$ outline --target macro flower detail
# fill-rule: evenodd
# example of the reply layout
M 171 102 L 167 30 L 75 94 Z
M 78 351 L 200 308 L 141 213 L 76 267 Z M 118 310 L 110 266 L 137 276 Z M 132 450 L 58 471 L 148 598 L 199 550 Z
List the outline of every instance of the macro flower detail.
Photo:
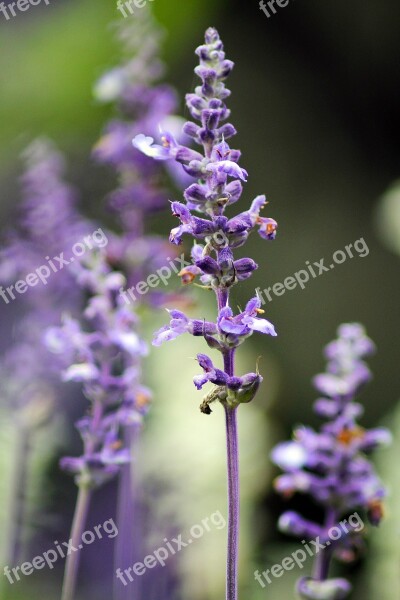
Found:
M 210 404 L 217 400 L 226 404 L 231 408 L 235 408 L 242 403 L 248 403 L 254 398 L 263 379 L 258 373 L 249 373 L 241 377 L 235 376 L 229 376 L 223 371 L 214 366 L 211 359 L 207 355 L 201 354 L 197 354 L 197 360 L 204 371 L 203 375 L 195 376 L 193 381 L 197 389 L 202 389 L 205 384 L 209 382 L 217 386 L 210 393 L 206 395 L 200 408 L 203 413 L 211 414 Z
M 241 168 L 237 163 L 230 159 L 232 154 L 232 152 L 228 144 L 224 141 L 214 147 L 211 155 L 211 159 L 206 166 L 206 171 L 213 173 L 215 180 L 213 183 L 217 184 L 226 184 L 226 175 L 235 179 L 240 179 L 244 181 L 247 181 L 248 174 L 246 170 Z
M 114 6 L 101 2 L 70 2 L 68 8 L 48 0 L 0 0 L 0 16 L 11 22 L 4 28 L 0 79 L 3 83 L 2 242 L 0 249 L 1 361 L 0 368 L 2 553 L 2 600 L 168 600 L 400 600 L 400 398 L 397 392 L 396 260 L 400 255 L 400 178 L 381 199 L 382 179 L 395 178 L 396 76 L 396 21 L 383 2 L 358 3 L 347 12 L 339 3 L 260 0 L 260 8 L 272 18 L 264 30 L 256 7 L 225 1 L 117 0 Z M 35 20 L 21 13 L 34 3 L 55 5 Z M 328 343 L 309 372 L 317 338 Z M 42 127 L 56 135 L 56 145 L 45 137 L 30 140 Z M 286 19 L 272 19 L 276 8 L 289 4 Z M 311 383 L 311 396 L 305 397 L 304 374 Z
M 184 333 L 189 333 L 195 336 L 204 335 L 212 336 L 217 334 L 217 327 L 212 323 L 198 320 L 190 319 L 182 312 L 177 310 L 168 310 L 171 317 L 170 325 L 163 326 L 155 335 L 153 341 L 153 345 L 160 346 L 163 342 L 172 340 L 178 337 Z
M 163 145 L 154 144 L 154 140 L 152 137 L 141 134 L 137 135 L 134 140 L 134 146 L 144 154 L 149 157 L 158 160 L 167 160 L 176 156 L 176 151 L 174 155 L 173 150 L 178 148 L 177 142 L 171 134 L 167 133 L 162 137 Z
M 62 375 L 63 381 L 82 382 L 85 396 L 91 401 L 91 415 L 77 422 L 77 426 L 84 443 L 84 455 L 79 458 L 64 458 L 61 462 L 62 466 L 75 473 L 78 482 L 83 478 L 88 487 L 96 487 L 117 473 L 120 465 L 129 461 L 129 449 L 122 443 L 121 430 L 125 422 L 130 423 L 132 415 L 139 426 L 148 406 L 136 400 L 142 393 L 140 363 L 148 348 L 135 331 L 137 327 L 137 318 L 132 309 L 125 304 L 118 294 L 118 290 L 122 275 L 114 272 L 104 263 L 101 277 L 99 265 L 105 258 L 104 253 L 90 257 L 78 266 L 77 277 L 90 296 L 84 312 L 85 322 L 83 323 L 66 316 L 61 327 L 46 330 L 46 342 L 49 349 L 58 354 L 62 354 L 67 364 Z M 98 276 L 93 282 L 90 274 L 97 271 Z M 111 452 L 111 445 L 115 450 L 118 445 L 118 453 Z
M 256 297 L 249 301 L 246 306 L 244 311 L 235 316 L 231 308 L 227 306 L 221 309 L 219 315 L 218 324 L 220 332 L 229 337 L 229 345 L 238 345 L 255 331 L 261 333 L 273 336 L 277 336 L 274 326 L 267 320 L 258 316 L 259 314 L 263 314 L 264 311 L 260 308 L 261 304 L 260 300 Z
M 228 305 L 220 310 L 217 324 L 203 320 L 189 319 L 183 312 L 176 310 L 167 310 L 171 317 L 170 324 L 162 327 L 155 335 L 153 341 L 153 345 L 158 346 L 165 342 L 173 340 L 185 333 L 189 333 L 195 336 L 201 336 L 205 337 L 207 341 L 213 340 L 213 347 L 220 349 L 222 351 L 239 346 L 244 340 L 255 332 L 263 333 L 275 337 L 277 334 L 273 325 L 267 320 L 259 317 L 263 312 L 260 308 L 261 304 L 259 298 L 255 298 L 247 303 L 245 310 L 236 316 Z
M 388 445 L 392 439 L 390 433 L 384 428 L 366 430 L 356 422 L 363 412 L 362 407 L 354 398 L 371 378 L 371 372 L 363 359 L 374 351 L 374 344 L 367 336 L 363 327 L 358 324 L 345 324 L 338 328 L 338 338 L 326 347 L 325 354 L 328 362 L 326 372 L 313 378 L 315 387 L 327 397 L 316 400 L 314 411 L 325 420 L 319 431 L 303 426 L 295 428 L 292 441 L 278 444 L 272 452 L 272 461 L 285 472 L 275 482 L 276 490 L 287 498 L 297 492 L 308 494 L 324 509 L 325 523 L 312 522 L 293 511 L 283 513 L 278 524 L 282 531 L 311 540 L 317 538 L 323 543 L 329 542 L 329 550 L 323 549 L 316 557 L 313 576 L 301 579 L 298 584 L 298 592 L 302 598 L 315 599 L 339 599 L 347 597 L 351 589 L 350 583 L 344 579 L 329 579 L 328 574 L 332 557 L 346 561 L 354 560 L 363 546 L 363 528 L 352 528 L 333 541 L 329 536 L 330 529 L 340 524 L 341 519 L 357 511 L 364 511 L 372 525 L 379 525 L 384 513 L 383 502 L 386 492 L 369 459 L 369 454 L 378 447 Z

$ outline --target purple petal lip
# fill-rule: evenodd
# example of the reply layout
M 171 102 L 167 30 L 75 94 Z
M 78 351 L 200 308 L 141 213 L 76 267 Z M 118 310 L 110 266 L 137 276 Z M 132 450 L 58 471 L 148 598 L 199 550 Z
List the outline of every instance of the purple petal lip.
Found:
M 210 163 L 206 166 L 206 170 L 215 173 L 221 172 L 235 178 L 239 178 L 243 180 L 243 181 L 247 181 L 248 174 L 246 170 L 241 168 L 234 162 L 228 160 L 224 160 L 216 163 Z
M 153 158 L 156 160 L 166 160 L 171 158 L 169 148 L 154 144 L 154 139 L 150 136 L 145 136 L 144 134 L 140 134 L 134 137 L 132 142 L 133 146 L 139 150 L 144 154 L 149 157 Z

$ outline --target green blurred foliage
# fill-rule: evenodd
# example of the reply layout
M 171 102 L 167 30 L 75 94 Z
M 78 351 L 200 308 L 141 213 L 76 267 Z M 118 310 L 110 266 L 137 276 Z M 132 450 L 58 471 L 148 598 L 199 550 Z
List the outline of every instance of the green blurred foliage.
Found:
M 378 470 L 382 477 L 388 484 L 388 497 L 386 503 L 385 519 L 378 530 L 370 531 L 371 535 L 368 554 L 366 558 L 366 563 L 356 589 L 357 596 L 361 598 L 366 596 L 372 600 L 377 597 L 381 600 L 400 600 L 400 505 L 398 501 L 400 490 L 400 473 L 398 459 L 400 452 L 400 403 L 394 412 L 382 423 L 393 432 L 394 439 L 391 448 L 380 453 L 376 461 Z
M 0 158 L 1 170 L 6 171 L 28 141 L 39 135 L 45 134 L 55 138 L 62 148 L 74 148 L 80 140 L 89 148 L 96 138 L 104 122 L 108 110 L 95 105 L 92 96 L 92 87 L 95 80 L 106 68 L 119 61 L 119 55 L 113 39 L 111 22 L 122 18 L 116 7 L 116 2 L 104 0 L 84 0 L 63 2 L 55 0 L 48 6 L 32 7 L 28 13 L 17 13 L 17 17 L 6 22 L 1 15 L 0 25 L 2 48 L 0 55 L 0 119 L 1 125 Z M 179 48 L 190 40 L 199 27 L 204 28 L 211 15 L 218 13 L 219 3 L 208 0 L 194 0 L 174 4 L 166 0 L 155 0 L 154 12 L 166 29 L 174 33 L 166 38 L 166 57 L 170 60 L 177 55 Z

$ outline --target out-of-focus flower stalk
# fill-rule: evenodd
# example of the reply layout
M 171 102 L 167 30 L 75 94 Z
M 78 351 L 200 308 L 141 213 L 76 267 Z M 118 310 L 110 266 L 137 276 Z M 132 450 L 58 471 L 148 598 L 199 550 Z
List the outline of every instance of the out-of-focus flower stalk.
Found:
M 324 519 L 322 524 L 305 519 L 296 512 L 288 511 L 281 516 L 279 526 L 282 531 L 310 540 L 319 540 L 321 545 L 315 559 L 312 577 L 304 577 L 298 581 L 298 592 L 302 598 L 313 600 L 340 600 L 348 596 L 351 590 L 350 582 L 343 578 L 329 578 L 330 566 L 333 558 L 346 562 L 354 561 L 364 548 L 363 538 L 364 526 L 358 519 L 353 527 L 354 511 L 364 511 L 372 525 L 378 525 L 383 515 L 383 499 L 386 493 L 368 457 L 375 448 L 390 443 L 390 433 L 384 428 L 366 430 L 358 425 L 357 421 L 364 409 L 355 399 L 361 389 L 371 379 L 371 372 L 363 359 L 374 351 L 374 346 L 360 324 L 343 324 L 338 331 L 338 338 L 327 346 L 325 352 L 328 362 L 326 372 L 314 378 L 315 388 L 325 396 L 315 402 L 315 412 L 326 420 L 318 433 L 306 426 L 298 427 L 294 432 L 294 441 L 282 443 L 275 447 L 272 454 L 273 460 L 285 473 L 276 479 L 276 489 L 286 498 L 297 492 L 308 494 L 323 508 Z M 349 519 L 347 529 L 339 529 L 345 516 Z M 330 532 L 335 526 L 342 535 L 330 537 Z
M 48 422 L 54 412 L 59 389 L 59 384 L 55 375 L 57 365 L 44 346 L 41 333 L 45 327 L 57 323 L 63 309 L 75 310 L 79 304 L 79 295 L 72 284 L 73 278 L 67 269 L 63 269 L 48 281 L 46 286 L 39 281 L 35 289 L 28 289 L 25 296 L 15 296 L 15 306 L 11 307 L 9 298 L 5 311 L 17 310 L 19 318 L 14 330 L 16 340 L 7 350 L 2 361 L 1 388 L 15 424 L 16 447 L 12 486 L 9 530 L 6 535 L 8 551 L 4 559 L 5 564 L 15 565 L 22 561 L 22 531 L 26 509 L 25 504 L 30 456 L 37 430 Z M 0 251 L 0 282 L 5 286 L 10 286 L 41 266 L 46 255 L 58 256 L 61 250 L 68 250 L 76 240 L 88 231 L 75 208 L 75 195 L 70 186 L 63 181 L 65 168 L 63 157 L 48 139 L 36 139 L 23 153 L 25 169 L 22 179 L 22 199 L 17 226 L 6 234 L 6 239 Z
M 85 522 L 92 489 L 100 486 L 111 477 L 119 476 L 119 487 L 117 509 L 118 535 L 115 542 L 115 567 L 122 569 L 132 566 L 135 540 L 133 462 L 135 443 L 150 402 L 150 392 L 141 385 L 141 361 L 147 350 L 139 335 L 138 301 L 127 305 L 122 289 L 144 279 L 167 261 L 167 243 L 146 233 L 146 217 L 168 205 L 164 187 L 165 177 L 163 165 L 157 165 L 132 147 L 131 137 L 145 125 L 155 132 L 160 124 L 168 120 L 175 105 L 175 94 L 168 86 L 154 84 L 162 72 L 158 58 L 160 33 L 148 10 L 143 10 L 137 18 L 118 23 L 118 35 L 123 44 L 124 63 L 105 74 L 95 86 L 97 100 L 116 103 L 118 117 L 109 123 L 104 134 L 94 149 L 95 158 L 113 169 L 117 175 L 118 187 L 110 196 L 110 207 L 118 214 L 123 231 L 118 235 L 108 232 L 108 246 L 76 266 L 76 280 L 79 288 L 84 290 L 88 299 L 83 318 L 79 322 L 66 317 L 62 328 L 47 331 L 47 344 L 67 360 L 63 379 L 82 382 L 85 395 L 91 404 L 89 415 L 76 423 L 84 442 L 83 455 L 77 458 L 65 457 L 60 464 L 75 475 L 79 490 L 73 534 L 79 537 Z M 72 600 L 75 592 L 79 556 L 68 556 L 63 588 L 63 600 Z M 132 590 L 123 586 L 115 577 L 114 600 L 125 600 L 131 597 Z M 146 301 L 158 305 L 166 294 L 157 291 L 148 294 Z
M 118 188 L 110 194 L 110 206 L 118 216 L 124 233 L 113 247 L 114 260 L 123 265 L 128 288 L 167 263 L 167 258 L 171 253 L 167 243 L 146 231 L 147 218 L 168 206 L 168 195 L 165 187 L 170 176 L 179 183 L 183 180 L 180 172 L 165 165 L 158 164 L 132 147 L 131 141 L 133 136 L 145 129 L 156 135 L 161 127 L 173 127 L 177 132 L 182 120 L 172 116 L 177 103 L 174 89 L 158 82 L 165 69 L 159 58 L 163 32 L 154 19 L 149 9 L 144 8 L 135 18 L 124 20 L 117 24 L 117 33 L 122 49 L 124 59 L 121 65 L 107 72 L 96 84 L 95 94 L 98 101 L 116 104 L 117 116 L 107 126 L 104 134 L 94 149 L 94 156 L 99 162 L 111 166 L 118 178 Z M 120 532 L 115 543 L 115 568 L 128 568 L 133 564 L 134 546 L 138 546 L 135 529 L 135 495 L 134 468 L 132 462 L 121 467 L 119 478 L 119 492 L 117 518 Z M 134 456 L 139 430 L 136 426 L 125 425 L 124 438 Z M 124 588 L 115 577 L 114 600 L 128 600 L 131 596 L 131 589 Z M 158 306 L 168 294 L 154 290 L 145 299 L 136 301 L 137 305 L 143 301 Z

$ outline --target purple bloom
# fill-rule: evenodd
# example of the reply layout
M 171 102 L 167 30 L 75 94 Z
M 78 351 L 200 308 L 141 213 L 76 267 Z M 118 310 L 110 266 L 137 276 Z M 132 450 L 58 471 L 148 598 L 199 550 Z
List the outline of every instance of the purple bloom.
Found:
M 110 165 L 116 173 L 119 184 L 117 189 L 109 194 L 109 205 L 118 216 L 123 230 L 123 236 L 115 236 L 109 247 L 109 263 L 118 264 L 126 277 L 127 288 L 134 286 L 168 263 L 168 259 L 172 254 L 168 244 L 156 237 L 144 234 L 146 217 L 168 207 L 169 194 L 165 186 L 171 176 L 181 186 L 183 176 L 185 185 L 192 181 L 174 161 L 164 161 L 183 147 L 180 142 L 188 142 L 189 138 L 182 133 L 183 120 L 173 115 L 177 102 L 176 92 L 167 85 L 157 82 L 164 71 L 158 57 L 158 33 L 150 12 L 142 11 L 139 19 L 122 21 L 118 28 L 118 35 L 127 56 L 122 65 L 103 76 L 95 87 L 95 95 L 100 102 L 115 102 L 119 113 L 106 127 L 104 134 L 93 150 L 94 157 L 101 163 Z M 146 302 L 158 305 L 167 297 L 156 290 L 146 295 Z M 152 143 L 161 136 L 161 145 Z M 137 143 L 132 147 L 132 139 L 137 136 Z
M 90 416 L 76 423 L 84 444 L 84 453 L 80 459 L 63 459 L 61 464 L 74 472 L 78 481 L 83 479 L 92 486 L 97 486 L 110 477 L 117 474 L 120 466 L 128 461 L 129 451 L 123 441 L 123 427 L 132 422 L 130 413 L 136 413 L 135 423 L 140 424 L 149 404 L 150 397 L 144 393 L 141 384 L 141 361 L 148 349 L 136 332 L 137 318 L 131 307 L 126 305 L 119 295 L 118 288 L 125 278 L 119 273 L 111 270 L 106 261 L 105 253 L 100 251 L 79 265 L 77 276 L 80 285 L 88 291 L 89 297 L 82 322 L 66 317 L 61 328 L 48 329 L 45 339 L 50 350 L 63 355 L 67 363 L 62 380 L 82 383 L 85 396 L 92 404 Z M 97 278 L 90 277 L 97 272 Z M 100 475 L 103 468 L 104 476 Z M 121 419 L 122 414 L 127 415 Z
M 270 322 L 265 319 L 260 318 L 256 315 L 264 313 L 260 308 L 261 304 L 260 299 L 256 297 L 248 302 L 244 311 L 238 315 L 234 316 L 231 308 L 227 306 L 221 309 L 219 315 L 218 324 L 220 332 L 224 334 L 234 334 L 237 338 L 239 343 L 255 331 L 273 336 L 277 335 L 274 327 Z
M 161 132 L 164 150 L 178 148 L 178 142 L 188 138 L 181 134 L 182 120 L 172 115 L 177 101 L 175 92 L 167 85 L 156 83 L 164 71 L 157 55 L 159 33 L 149 11 L 142 11 L 139 19 L 120 22 L 118 33 L 126 57 L 121 65 L 106 73 L 95 86 L 95 95 L 100 102 L 116 102 L 118 115 L 107 126 L 93 153 L 98 162 L 112 166 L 120 186 L 109 195 L 109 205 L 118 213 L 123 230 L 121 236 L 107 231 L 109 242 L 107 247 L 74 264 L 74 287 L 84 292 L 87 300 L 81 320 L 65 316 L 61 327 L 48 329 L 45 337 L 48 347 L 64 359 L 63 380 L 80 382 L 91 407 L 89 418 L 76 424 L 83 440 L 83 456 L 79 459 L 64 459 L 62 464 L 75 465 L 77 480 L 96 486 L 112 475 L 120 473 L 130 454 L 129 431 L 140 426 L 149 406 L 151 394 L 141 383 L 141 363 L 148 350 L 138 332 L 139 321 L 134 302 L 128 304 L 120 291 L 138 283 L 165 265 L 173 254 L 165 241 L 145 234 L 146 217 L 168 205 L 168 194 L 160 183 L 166 180 L 164 165 L 157 164 L 143 153 L 132 147 L 132 138 L 145 129 L 153 139 Z M 160 150 L 150 150 L 152 142 L 144 136 L 139 146 L 154 158 Z M 148 293 L 146 300 L 159 304 L 166 298 L 163 294 Z
M 276 222 L 272 219 L 260 217 L 259 212 L 265 206 L 266 202 L 265 196 L 259 196 L 253 203 L 249 210 L 236 216 L 229 220 L 224 216 L 217 216 L 211 220 L 200 218 L 192 215 L 190 210 L 193 210 L 192 202 L 188 202 L 186 207 L 178 202 L 173 202 L 172 205 L 173 214 L 179 218 L 182 225 L 171 230 L 170 241 L 175 244 L 181 244 L 183 235 L 188 234 L 198 240 L 207 240 L 209 237 L 214 246 L 222 246 L 224 242 L 233 249 L 243 245 L 246 241 L 253 228 L 259 227 L 259 233 L 262 238 L 270 240 L 275 239 L 277 226 Z M 186 191 L 186 197 L 188 197 L 189 187 Z
M 246 170 L 241 168 L 235 163 L 231 161 L 227 160 L 219 160 L 219 161 L 207 163 L 206 170 L 212 172 L 218 183 L 222 180 L 225 184 L 225 179 L 224 175 L 227 175 L 231 177 L 236 179 L 238 178 L 244 181 L 247 181 L 248 174 Z
M 172 302 L 168 297 L 176 299 L 176 294 L 167 293 L 163 286 L 149 290 L 145 295 L 136 296 L 132 291 L 160 269 L 164 270 L 178 255 L 164 239 L 147 233 L 147 218 L 167 208 L 169 199 L 168 184 L 171 179 L 179 186 L 188 185 L 193 181 L 174 160 L 153 160 L 163 158 L 180 149 L 180 144 L 190 141 L 182 132 L 183 119 L 173 116 L 178 99 L 173 89 L 159 82 L 163 67 L 158 58 L 159 52 L 160 31 L 153 19 L 150 10 L 143 9 L 132 19 L 123 20 L 117 29 L 125 57 L 122 65 L 101 79 L 95 89 L 98 100 L 116 102 L 118 115 L 106 128 L 103 137 L 94 149 L 94 156 L 101 162 L 110 165 L 117 177 L 118 188 L 109 194 L 109 206 L 118 216 L 123 235 L 110 237 L 105 264 L 123 273 L 124 281 L 108 292 L 96 293 L 86 311 L 87 319 L 107 335 L 97 344 L 106 344 L 104 351 L 113 365 L 111 374 L 106 373 L 92 388 L 95 395 L 104 388 L 113 404 L 111 414 L 109 406 L 104 420 L 113 432 L 118 424 L 118 440 L 123 443 L 116 456 L 133 446 L 149 404 L 151 394 L 141 383 L 141 366 L 144 349 L 139 334 L 139 321 L 135 314 L 136 308 L 145 303 L 159 307 Z M 135 491 L 130 464 L 112 464 L 113 471 L 118 471 L 119 481 L 118 518 L 120 533 L 116 541 L 115 554 L 122 569 L 132 565 L 133 546 L 138 535 L 137 520 L 132 515 L 135 502 Z M 116 301 L 107 324 L 107 308 L 103 314 L 104 301 L 110 294 L 115 300 L 118 287 L 128 307 Z M 144 153 L 132 145 L 132 139 L 143 131 L 152 140 L 162 139 L 160 145 L 155 145 L 147 138 L 138 141 Z M 108 447 L 103 445 L 100 454 L 104 469 L 110 469 Z M 127 592 L 119 591 L 116 596 L 124 596 Z
M 234 316 L 232 309 L 228 306 L 221 308 L 217 324 L 201 320 L 189 319 L 183 312 L 175 310 L 167 310 L 171 316 L 170 324 L 162 327 L 155 335 L 152 345 L 159 346 L 165 342 L 173 340 L 185 333 L 189 333 L 195 336 L 204 336 L 208 341 L 212 339 L 217 347 L 222 351 L 239 345 L 255 331 L 273 336 L 277 335 L 273 325 L 265 319 L 259 318 L 257 315 L 263 312 L 260 308 L 260 300 L 256 297 L 247 304 L 244 312 Z
M 162 327 L 155 335 L 153 341 L 153 345 L 158 346 L 167 341 L 173 340 L 184 333 L 189 333 L 195 336 L 216 336 L 218 332 L 217 327 L 215 324 L 205 321 L 190 319 L 183 313 L 177 310 L 168 310 L 171 317 L 170 324 Z
M 303 426 L 294 429 L 294 441 L 277 444 L 272 453 L 272 459 L 285 473 L 276 479 L 276 491 L 287 497 L 296 492 L 308 494 L 324 508 L 326 518 L 323 524 L 306 520 L 297 513 L 287 512 L 282 515 L 279 522 L 280 529 L 293 535 L 311 539 L 318 537 L 323 541 L 329 540 L 330 552 L 323 550 L 317 562 L 313 578 L 303 578 L 298 585 L 298 590 L 302 598 L 346 598 L 351 588 L 346 580 L 328 579 L 328 571 L 331 557 L 356 556 L 356 550 L 362 539 L 361 529 L 355 529 L 333 541 L 329 536 L 329 530 L 338 524 L 345 516 L 363 509 L 373 525 L 378 525 L 383 515 L 382 501 L 386 492 L 367 455 L 378 447 L 390 443 L 391 437 L 389 432 L 383 428 L 367 430 L 358 425 L 357 420 L 362 414 L 362 406 L 353 400 L 360 388 L 371 378 L 371 374 L 363 359 L 374 351 L 374 345 L 366 335 L 363 326 L 356 324 L 346 324 L 338 328 L 338 339 L 328 345 L 325 352 L 328 361 L 327 372 L 314 378 L 315 387 L 329 398 L 319 398 L 314 405 L 316 413 L 327 420 L 318 431 Z
M 199 364 L 204 370 L 204 375 L 199 375 L 194 378 L 194 383 L 197 389 L 201 389 L 208 381 L 216 385 L 229 385 L 229 381 L 230 379 L 224 371 L 215 368 L 211 360 L 208 356 L 202 354 L 198 354 L 197 357 Z
M 65 162 L 63 157 L 48 139 L 36 139 L 24 152 L 23 157 L 26 167 L 21 180 L 23 196 L 19 211 L 20 215 L 17 225 L 13 231 L 9 231 L 0 253 L 0 280 L 3 285 L 13 284 L 19 279 L 25 279 L 27 275 L 40 267 L 46 260 L 71 251 L 72 246 L 92 230 L 93 225 L 81 217 L 76 208 L 76 194 L 69 184 L 64 181 Z M 46 286 L 40 282 L 34 290 L 28 291 L 24 297 L 25 304 L 31 306 L 37 313 L 36 320 L 41 321 L 40 327 L 56 321 L 63 309 L 68 309 L 79 302 L 79 293 L 72 284 L 75 279 L 69 268 L 63 268 L 47 279 Z
M 140 134 L 136 136 L 133 142 L 133 146 L 149 157 L 159 160 L 166 160 L 176 157 L 176 152 L 173 151 L 178 148 L 178 144 L 172 135 L 168 133 L 163 135 L 163 146 L 154 144 L 154 138 Z

